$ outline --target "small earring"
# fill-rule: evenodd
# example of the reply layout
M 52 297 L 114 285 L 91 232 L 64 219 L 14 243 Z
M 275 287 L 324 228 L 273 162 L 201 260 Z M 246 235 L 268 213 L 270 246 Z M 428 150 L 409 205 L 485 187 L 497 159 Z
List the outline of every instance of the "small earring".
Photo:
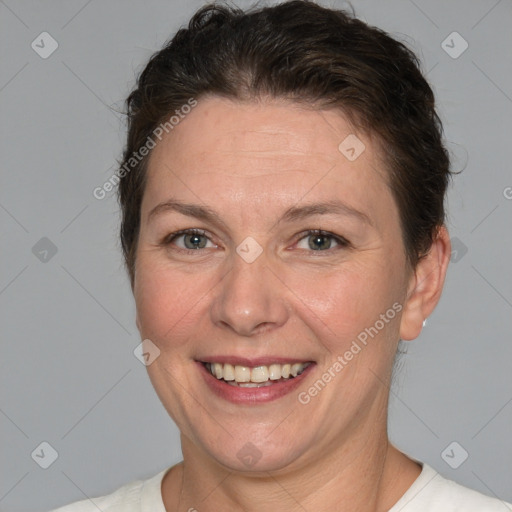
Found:
M 423 322 L 423 326 L 424 328 L 427 324 L 427 319 L 424 319 Z

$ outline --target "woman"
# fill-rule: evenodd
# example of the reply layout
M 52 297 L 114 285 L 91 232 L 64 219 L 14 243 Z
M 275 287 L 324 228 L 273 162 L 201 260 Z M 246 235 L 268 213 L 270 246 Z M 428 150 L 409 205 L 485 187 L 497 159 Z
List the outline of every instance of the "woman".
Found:
M 389 387 L 398 342 L 416 338 L 440 297 L 450 256 L 450 240 L 444 224 L 444 199 L 451 172 L 431 89 L 421 74 L 415 56 L 399 42 L 345 13 L 300 0 L 246 13 L 226 7 L 203 7 L 147 65 L 127 101 L 129 120 L 128 140 L 119 171 L 119 198 L 122 211 L 121 241 L 137 309 L 137 322 L 150 379 L 162 403 L 180 429 L 184 461 L 146 481 L 133 482 L 104 497 L 70 505 L 58 511 L 249 511 L 262 509 L 332 511 L 502 511 L 511 506 L 442 478 L 431 467 L 408 457 L 389 442 L 386 428 Z

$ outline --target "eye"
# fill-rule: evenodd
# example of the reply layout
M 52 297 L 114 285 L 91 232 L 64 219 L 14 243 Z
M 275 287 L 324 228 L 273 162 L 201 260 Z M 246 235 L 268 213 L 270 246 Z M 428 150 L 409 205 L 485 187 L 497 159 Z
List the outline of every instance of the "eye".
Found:
M 176 246 L 177 250 L 188 252 L 208 248 L 214 248 L 219 247 L 212 243 L 205 231 L 198 229 L 185 229 L 170 234 L 163 240 L 162 244 L 166 246 L 171 244 Z M 302 233 L 297 244 L 297 248 L 321 252 L 326 252 L 333 249 L 332 244 L 333 240 L 339 247 L 346 247 L 350 245 L 348 241 L 342 237 L 326 231 L 314 229 Z M 300 243 L 307 240 L 306 247 L 300 247 Z M 183 245 L 176 243 L 178 239 L 182 239 Z M 212 244 L 207 248 L 208 241 Z
M 332 248 L 332 241 L 334 240 L 336 244 L 341 247 L 347 247 L 350 243 L 344 238 L 326 231 L 317 229 L 313 230 L 309 230 L 301 235 L 306 235 L 299 238 L 299 244 L 303 241 L 307 240 L 306 245 L 308 247 L 297 247 L 303 249 L 310 249 L 314 251 L 326 252 Z
M 191 250 L 195 250 L 207 248 L 206 245 L 209 239 L 203 230 L 195 229 L 186 229 L 171 234 L 167 236 L 163 242 L 165 246 L 173 243 L 178 239 L 182 238 L 185 245 L 181 246 L 177 244 L 178 249 L 186 251 Z M 209 247 L 217 247 L 214 243 Z

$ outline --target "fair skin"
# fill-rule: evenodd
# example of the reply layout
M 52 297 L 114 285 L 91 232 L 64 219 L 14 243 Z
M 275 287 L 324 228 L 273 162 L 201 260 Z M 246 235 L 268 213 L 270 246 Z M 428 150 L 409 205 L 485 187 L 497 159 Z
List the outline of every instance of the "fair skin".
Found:
M 255 511 L 270 506 L 276 510 L 385 511 L 394 505 L 420 473 L 420 467 L 389 443 L 386 428 L 389 387 L 394 357 L 399 339 L 414 340 L 439 300 L 451 251 L 447 231 L 442 227 L 429 253 L 413 270 L 407 263 L 396 204 L 386 183 L 386 175 L 376 142 L 367 135 L 356 133 L 367 148 L 352 162 L 338 150 L 339 143 L 356 131 L 339 112 L 306 108 L 281 100 L 240 103 L 214 97 L 201 98 L 195 108 L 152 150 L 142 205 L 134 287 L 138 327 L 142 339 L 151 339 L 161 353 L 146 369 L 159 398 L 181 431 L 183 461 L 167 472 L 161 487 L 166 511 Z M 272 400 L 236 403 L 212 391 L 199 362 L 228 355 L 237 358 L 279 357 L 313 363 L 297 382 L 299 387 Z M 373 326 L 395 303 L 401 307 L 360 350 L 306 405 L 297 398 L 311 388 L 365 329 Z M 153 207 L 171 199 L 214 209 L 223 224 L 168 209 L 150 217 Z M 345 203 L 345 212 L 278 220 L 291 207 L 336 200 Z M 235 250 L 249 236 L 263 249 L 260 255 L 250 263 Z M 303 233 L 311 229 L 321 229 L 349 241 L 346 245 L 327 236 L 311 247 L 318 236 Z M 170 234 L 189 227 L 204 230 L 204 235 L 182 235 L 165 245 L 163 241 Z M 244 447 L 258 459 L 251 466 L 239 456 Z

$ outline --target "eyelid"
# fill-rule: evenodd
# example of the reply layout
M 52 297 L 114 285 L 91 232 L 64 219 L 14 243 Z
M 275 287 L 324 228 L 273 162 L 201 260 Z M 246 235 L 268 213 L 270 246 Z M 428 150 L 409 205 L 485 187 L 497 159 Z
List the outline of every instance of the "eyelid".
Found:
M 340 248 L 347 247 L 351 245 L 349 241 L 344 237 L 325 230 L 319 229 L 309 229 L 302 232 L 297 235 L 296 243 L 300 242 L 300 241 L 309 236 L 318 235 L 323 236 L 334 239 L 336 241 Z M 332 252 L 332 249 L 328 249 L 324 251 L 307 251 L 314 253 L 327 253 Z
M 164 237 L 161 243 L 163 245 L 168 245 L 172 242 L 177 238 L 184 235 L 192 235 L 196 234 L 198 235 L 205 236 L 210 242 L 214 243 L 210 234 L 206 230 L 198 228 L 186 228 L 188 229 L 183 229 L 169 234 Z M 187 252 L 191 252 L 194 250 L 186 249 L 182 249 L 178 247 L 177 250 L 182 250 Z

